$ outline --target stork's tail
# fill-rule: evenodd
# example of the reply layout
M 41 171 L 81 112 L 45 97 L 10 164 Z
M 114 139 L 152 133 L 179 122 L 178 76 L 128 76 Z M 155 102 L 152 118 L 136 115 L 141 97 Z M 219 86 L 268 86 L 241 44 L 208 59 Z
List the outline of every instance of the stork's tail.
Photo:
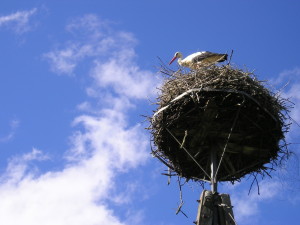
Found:
M 220 54 L 221 57 L 220 58 L 217 62 L 223 62 L 227 60 L 228 56 L 228 54 Z

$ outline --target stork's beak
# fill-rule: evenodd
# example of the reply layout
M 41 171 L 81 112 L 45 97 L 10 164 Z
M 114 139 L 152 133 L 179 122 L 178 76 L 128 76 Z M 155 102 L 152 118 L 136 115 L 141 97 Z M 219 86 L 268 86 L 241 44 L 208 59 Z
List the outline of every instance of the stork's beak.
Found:
M 173 63 L 173 62 L 177 57 L 175 55 L 169 63 L 169 65 Z

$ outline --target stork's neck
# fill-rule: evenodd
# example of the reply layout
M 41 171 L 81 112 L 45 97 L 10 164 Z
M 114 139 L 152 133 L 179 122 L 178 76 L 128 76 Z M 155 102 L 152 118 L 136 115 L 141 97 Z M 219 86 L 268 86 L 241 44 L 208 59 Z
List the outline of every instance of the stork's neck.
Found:
M 181 55 L 179 56 L 177 61 L 180 66 L 182 66 L 182 56 Z

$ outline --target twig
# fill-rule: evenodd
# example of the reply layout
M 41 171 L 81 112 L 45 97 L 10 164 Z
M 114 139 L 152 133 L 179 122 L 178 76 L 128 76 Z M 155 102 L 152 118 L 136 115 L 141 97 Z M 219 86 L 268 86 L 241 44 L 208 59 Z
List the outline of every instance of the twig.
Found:
M 280 95 L 283 90 L 284 88 L 285 90 L 285 86 L 286 88 L 289 84 L 290 83 L 290 79 L 284 86 L 279 89 L 275 95 L 275 97 L 280 96 Z
M 232 49 L 231 52 L 229 60 L 227 64 L 228 66 L 230 64 L 232 57 L 234 51 Z
M 169 173 L 168 182 L 168 186 L 171 182 L 171 172 L 169 167 L 168 169 L 168 175 Z
M 188 151 L 184 146 L 182 147 L 185 151 L 198 166 L 209 178 L 210 180 L 211 178 L 208 174 L 202 167 L 195 159 Z M 175 136 L 170 132 L 168 128 L 165 129 L 169 132 L 169 133 L 176 141 L 179 145 L 181 144 Z
M 185 134 L 181 145 L 180 144 L 180 148 L 184 148 L 182 147 L 184 146 L 187 135 L 187 130 L 185 130 Z
M 248 194 L 249 195 L 251 191 L 252 187 L 254 183 L 255 180 L 258 190 L 258 195 L 260 195 L 260 191 L 259 184 L 257 179 L 257 175 L 252 174 L 253 177 L 254 175 L 254 178 L 251 184 Z
M 215 175 L 214 180 L 216 179 L 218 172 L 224 156 L 225 152 L 227 148 L 228 143 L 230 139 L 232 132 L 235 126 L 240 113 L 240 110 L 243 105 L 245 100 L 243 96 L 243 101 L 241 105 L 240 105 L 234 120 L 230 130 L 230 132 L 227 138 L 225 145 L 223 149 L 222 155 L 219 162 Z
M 184 203 L 182 196 L 182 189 L 181 187 L 185 184 L 181 184 L 180 182 L 180 178 L 178 176 L 178 182 L 180 193 L 180 204 L 178 208 L 177 207 L 176 215 L 180 212 L 185 216 L 188 218 L 188 217 L 181 209 Z
M 166 162 L 159 156 L 157 154 L 153 149 L 151 142 L 150 143 L 151 153 L 152 153 L 154 157 L 158 158 L 161 162 L 169 168 L 173 170 L 175 170 L 173 169 L 175 168 Z

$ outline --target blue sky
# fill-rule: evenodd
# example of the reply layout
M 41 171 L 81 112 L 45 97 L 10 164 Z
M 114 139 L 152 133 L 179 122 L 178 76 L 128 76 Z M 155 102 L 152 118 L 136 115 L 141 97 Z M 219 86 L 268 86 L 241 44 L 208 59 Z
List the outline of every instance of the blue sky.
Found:
M 300 2 L 292 1 L 169 1 L 142 1 L 50 0 L 34 0 L 22 1 L 12 0 L 1 4 L 0 17 L 1 54 L 0 67 L 0 152 L 0 222 L 6 225 L 67 225 L 133 225 L 137 224 L 162 225 L 192 224 L 196 217 L 198 199 L 202 188 L 190 182 L 183 188 L 184 212 L 189 216 L 175 215 L 179 200 L 179 191 L 175 178 L 168 187 L 166 177 L 160 175 L 166 168 L 150 156 L 149 134 L 144 128 L 148 126 L 141 115 L 151 115 L 154 106 L 150 104 L 156 97 L 161 78 L 158 73 L 159 57 L 167 63 L 178 50 L 185 55 L 202 50 L 217 52 L 234 52 L 232 63 L 242 68 L 246 67 L 252 71 L 262 80 L 269 80 L 271 89 L 275 91 L 289 81 L 289 85 L 281 92 L 283 96 L 289 98 L 296 104 L 290 115 L 300 124 L 300 68 L 299 51 Z M 251 180 L 244 179 L 242 183 L 234 185 L 220 184 L 220 191 L 231 195 L 235 216 L 239 225 L 270 225 L 297 224 L 300 219 L 300 204 L 299 145 L 294 144 L 289 147 L 296 154 L 273 174 L 273 179 L 260 180 L 260 196 L 255 189 L 248 195 Z M 299 143 L 300 128 L 294 125 L 286 138 L 292 143 Z

